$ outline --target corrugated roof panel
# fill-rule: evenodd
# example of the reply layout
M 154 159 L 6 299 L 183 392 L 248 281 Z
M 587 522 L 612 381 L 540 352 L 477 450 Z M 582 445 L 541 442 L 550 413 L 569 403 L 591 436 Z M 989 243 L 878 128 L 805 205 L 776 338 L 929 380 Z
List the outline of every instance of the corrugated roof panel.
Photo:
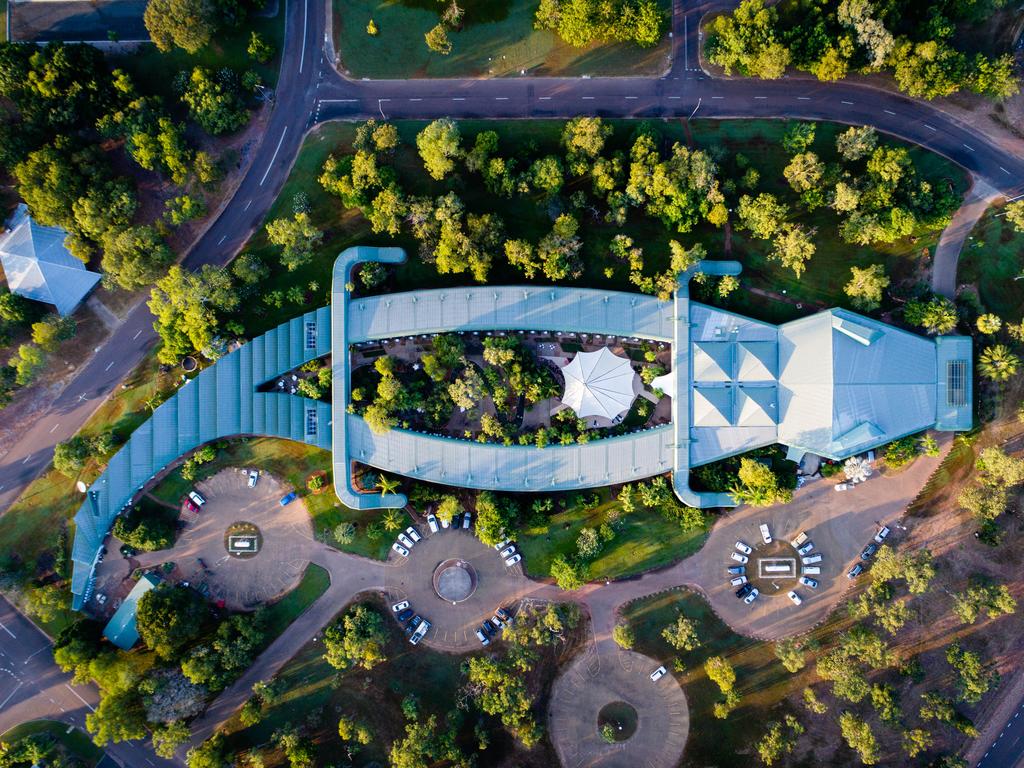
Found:
M 221 365 L 214 366 L 216 399 L 216 427 L 218 435 L 232 435 L 241 433 L 241 401 L 237 393 L 241 390 L 241 355 L 235 354 L 225 359 Z
M 253 398 L 256 383 L 253 376 L 253 361 L 251 345 L 245 345 L 238 350 L 238 425 L 240 434 L 253 434 L 254 413 Z

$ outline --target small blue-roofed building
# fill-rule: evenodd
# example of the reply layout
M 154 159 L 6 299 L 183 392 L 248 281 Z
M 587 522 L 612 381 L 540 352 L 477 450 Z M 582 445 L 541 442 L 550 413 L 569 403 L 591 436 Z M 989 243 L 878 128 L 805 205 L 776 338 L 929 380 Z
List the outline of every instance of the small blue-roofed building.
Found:
M 113 644 L 126 651 L 131 649 L 139 639 L 136 620 L 138 604 L 142 597 L 157 586 L 160 582 L 157 576 L 150 574 L 144 574 L 129 593 L 122 604 L 112 617 L 104 629 L 103 634 Z
M 0 239 L 0 259 L 10 291 L 20 296 L 53 305 L 62 317 L 71 314 L 101 279 L 100 274 L 90 271 L 65 247 L 66 231 L 58 227 L 43 226 L 33 221 L 25 205 L 20 203 L 8 223 L 7 230 Z

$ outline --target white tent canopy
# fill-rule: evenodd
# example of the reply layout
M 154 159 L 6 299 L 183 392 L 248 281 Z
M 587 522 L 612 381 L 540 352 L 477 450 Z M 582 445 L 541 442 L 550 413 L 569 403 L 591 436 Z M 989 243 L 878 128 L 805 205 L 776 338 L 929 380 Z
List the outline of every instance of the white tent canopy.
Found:
M 613 419 L 629 409 L 636 395 L 635 381 L 637 376 L 629 361 L 612 353 L 609 348 L 604 347 L 595 352 L 581 352 L 561 370 L 565 378 L 565 390 L 561 401 L 574 410 L 580 418 L 595 416 Z

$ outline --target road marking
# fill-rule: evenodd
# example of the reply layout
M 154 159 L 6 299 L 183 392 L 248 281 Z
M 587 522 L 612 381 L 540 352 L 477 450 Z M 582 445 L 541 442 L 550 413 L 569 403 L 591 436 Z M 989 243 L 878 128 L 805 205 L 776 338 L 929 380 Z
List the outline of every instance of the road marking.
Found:
M 802 96 L 798 96 L 797 99 L 800 100 L 811 100 L 811 97 Z
M 841 100 L 841 103 L 847 105 L 852 105 L 855 103 L 850 101 Z
M 712 96 L 711 99 L 714 99 L 718 100 L 723 99 L 726 97 L 722 96 Z
M 27 456 L 26 456 L 21 463 L 24 465 L 31 457 L 31 455 Z
M 551 100 L 552 97 L 548 96 L 542 96 L 537 98 L 540 100 Z
M 136 332 L 136 333 L 132 338 L 132 340 L 134 340 L 138 338 L 138 336 L 143 332 L 140 330 Z
M 303 73 L 303 65 L 304 61 L 308 26 L 308 0 L 305 0 L 304 4 L 303 27 L 303 34 L 299 65 L 299 73 Z
M 1008 175 L 1010 175 L 1010 172 L 1001 166 L 999 166 L 1000 170 L 1004 173 Z
M 0 628 L 13 638 L 16 639 L 16 635 L 10 630 L 2 623 L 0 623 Z
M 891 115 L 895 115 L 896 113 L 890 110 L 886 109 L 882 110 L 887 114 Z
M 682 98 L 681 96 L 669 96 L 668 98 L 671 100 L 678 100 Z
M 767 98 L 767 96 L 755 96 L 754 98 L 757 100 L 766 100 Z
M 32 658 L 38 654 L 44 651 L 49 649 L 50 645 L 46 644 L 31 654 L 24 660 L 23 664 L 27 665 Z
M 111 361 L 105 369 L 105 371 L 109 371 L 112 366 L 114 365 L 114 361 Z
M 356 103 L 360 100 L 356 99 L 320 99 L 318 103 Z
M 595 97 L 593 96 L 582 96 L 581 98 L 584 100 L 594 100 Z
M 9 701 L 23 684 L 20 680 L 15 688 L 4 700 L 0 705 L 1 710 Z
M 259 185 L 262 186 L 265 182 L 267 177 L 273 166 L 286 134 L 287 134 L 288 126 L 286 125 L 279 140 L 278 144 Z
M 224 235 L 218 242 L 218 246 L 222 244 L 226 239 L 226 235 Z
M 413 102 L 418 102 L 422 101 L 422 98 L 410 98 L 410 101 Z
M 455 101 L 465 101 L 465 98 L 463 97 L 453 97 L 452 100 Z
M 627 100 L 634 100 L 638 98 L 637 96 L 625 96 L 624 98 Z
M 59 426 L 59 424 L 55 424 L 51 429 L 51 430 L 48 432 L 52 434 Z M 108 366 L 108 370 L 109 368 L 111 366 Z
M 974 148 L 973 148 L 965 143 L 963 143 L 963 146 L 970 151 L 973 152 L 975 151 Z
M 83 698 L 69 685 L 65 683 L 65 687 L 70 691 L 84 704 L 90 709 L 88 710 L 95 712 L 95 709 Z
M 937 129 L 932 126 L 928 124 L 924 124 L 925 127 L 932 131 L 936 131 Z
M 243 211 L 247 211 L 251 205 L 253 199 L 249 199 L 244 207 Z
M 686 69 L 689 69 L 688 62 L 688 17 L 684 14 L 684 64 Z
M 494 97 L 495 100 L 508 100 L 509 97 Z

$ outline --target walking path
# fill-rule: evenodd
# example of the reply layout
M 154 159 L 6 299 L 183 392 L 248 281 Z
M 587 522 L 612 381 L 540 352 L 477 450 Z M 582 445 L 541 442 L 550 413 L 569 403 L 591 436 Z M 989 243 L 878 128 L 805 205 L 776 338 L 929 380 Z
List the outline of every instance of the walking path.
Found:
M 947 227 L 943 230 L 936 248 L 932 271 L 932 292 L 952 299 L 956 297 L 958 260 L 968 237 L 989 206 L 1001 197 L 1001 193 L 984 180 L 972 174 L 972 184 L 965 196 L 961 207 L 956 211 Z

